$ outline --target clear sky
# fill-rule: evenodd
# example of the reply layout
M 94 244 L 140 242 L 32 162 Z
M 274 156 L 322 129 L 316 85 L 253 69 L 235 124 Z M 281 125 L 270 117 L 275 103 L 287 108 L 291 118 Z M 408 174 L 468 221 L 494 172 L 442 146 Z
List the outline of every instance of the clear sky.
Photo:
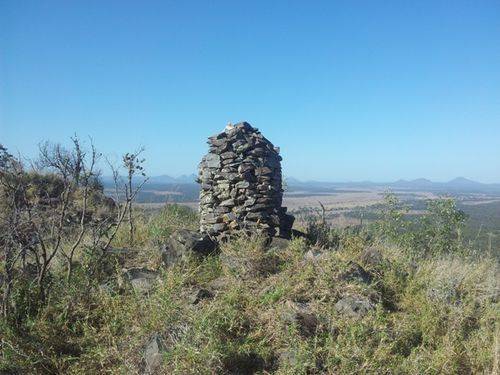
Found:
M 442 1 L 354 1 L 76 1 L 45 1 L 0 0 L 0 141 L 12 151 L 33 156 L 39 142 L 46 139 L 65 143 L 75 133 L 82 137 L 92 136 L 99 150 L 112 157 L 143 144 L 149 175 L 193 173 L 206 149 L 205 138 L 222 130 L 228 122 L 249 121 L 282 150 L 284 174 L 298 178 L 336 181 L 363 180 L 383 181 L 424 177 L 439 181 L 464 176 L 484 182 L 500 182 L 500 0 Z

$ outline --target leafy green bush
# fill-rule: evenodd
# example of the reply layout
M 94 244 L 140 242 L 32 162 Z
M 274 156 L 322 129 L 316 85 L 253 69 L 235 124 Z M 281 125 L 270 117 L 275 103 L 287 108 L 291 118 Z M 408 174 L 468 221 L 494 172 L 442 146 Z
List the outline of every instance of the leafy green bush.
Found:
M 427 201 L 427 210 L 416 218 L 409 215 L 409 207 L 401 203 L 394 194 L 386 194 L 385 203 L 381 215 L 382 219 L 373 225 L 379 237 L 383 238 L 404 248 L 414 256 L 419 257 L 423 256 L 456 253 L 464 254 L 472 250 L 464 246 L 462 232 L 467 218 L 465 214 L 457 208 L 455 200 L 448 198 L 431 200 Z

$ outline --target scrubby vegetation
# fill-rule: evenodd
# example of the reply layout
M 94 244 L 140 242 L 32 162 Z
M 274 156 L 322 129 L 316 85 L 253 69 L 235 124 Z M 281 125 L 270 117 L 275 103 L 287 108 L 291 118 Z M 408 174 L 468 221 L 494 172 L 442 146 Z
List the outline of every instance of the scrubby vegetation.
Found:
M 498 260 L 489 253 L 469 248 L 460 235 L 466 218 L 450 200 L 432 202 L 427 213 L 417 222 L 408 219 L 403 205 L 390 195 L 378 222 L 363 227 L 339 230 L 320 220 L 311 220 L 305 230 L 309 236 L 268 244 L 261 238 L 239 238 L 221 245 L 219 252 L 208 257 L 187 259 L 168 267 L 161 263 L 161 248 L 173 231 L 180 228 L 197 228 L 196 213 L 182 206 L 170 205 L 155 214 L 131 207 L 135 187 L 128 185 L 130 200 L 113 206 L 103 195 L 97 177 L 86 168 L 64 179 L 57 173 L 40 170 L 35 175 L 20 168 L 19 162 L 4 150 L 1 157 L 3 206 L 1 213 L 1 277 L 3 314 L 0 323 L 0 373 L 93 374 L 145 373 L 152 371 L 162 374 L 324 374 L 417 374 L 498 373 L 500 351 Z M 139 290 L 130 285 L 123 271 L 133 267 L 157 272 L 152 287 Z M 61 202 L 46 203 L 41 197 L 56 198 L 67 190 L 67 206 L 60 230 Z M 45 239 L 49 250 L 58 249 L 46 267 L 43 282 L 38 281 L 45 263 L 41 241 Z M 6 189 L 20 181 L 23 200 Z M 93 197 L 82 215 L 83 203 L 91 191 Z M 19 237 L 8 228 L 28 228 Z M 29 225 L 38 225 L 35 239 L 25 235 L 34 231 Z M 87 176 L 91 184 L 82 184 L 81 176 Z M 13 219 L 28 226 L 13 226 Z

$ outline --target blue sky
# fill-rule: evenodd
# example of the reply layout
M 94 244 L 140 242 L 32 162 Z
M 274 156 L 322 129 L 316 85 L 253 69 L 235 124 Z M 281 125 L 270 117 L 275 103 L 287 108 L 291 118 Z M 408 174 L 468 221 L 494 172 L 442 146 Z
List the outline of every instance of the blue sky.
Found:
M 464 176 L 484 182 L 500 182 L 500 1 L 170 1 L 0 1 L 0 141 L 12 151 L 34 156 L 38 143 L 44 139 L 66 143 L 71 135 L 92 136 L 97 147 L 112 159 L 143 144 L 145 148 L 149 175 L 193 173 L 206 148 L 205 138 L 223 129 L 227 122 L 247 120 L 282 150 L 284 174 L 298 178 L 336 181 L 363 180 L 383 181 L 424 177 L 439 181 Z

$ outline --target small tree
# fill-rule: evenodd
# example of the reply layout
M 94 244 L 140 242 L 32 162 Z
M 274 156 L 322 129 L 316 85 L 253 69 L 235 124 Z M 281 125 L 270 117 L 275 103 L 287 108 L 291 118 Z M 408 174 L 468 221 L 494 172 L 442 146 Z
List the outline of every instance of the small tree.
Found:
M 443 199 L 433 200 L 428 201 L 427 208 L 427 212 L 420 219 L 419 225 L 421 229 L 420 238 L 425 247 L 425 252 L 433 254 L 447 254 L 460 251 L 462 243 L 462 233 L 467 217 L 465 213 L 457 208 L 455 200 L 448 198 Z
M 36 302 L 43 305 L 46 301 L 51 289 L 49 274 L 55 259 L 59 257 L 64 260 L 66 267 L 66 279 L 69 284 L 72 277 L 77 251 L 87 249 L 94 257 L 93 265 L 99 264 L 113 240 L 124 219 L 127 212 L 131 212 L 132 203 L 143 184 L 133 188 L 131 180 L 137 170 L 142 171 L 141 161 L 137 159 L 137 154 L 126 154 L 132 156 L 129 162 L 129 184 L 123 188 L 126 199 L 125 205 L 116 204 L 105 197 L 103 188 L 99 180 L 99 171 L 95 168 L 101 156 L 91 142 L 89 152 L 83 149 L 78 138 L 74 136 L 71 149 L 67 149 L 58 144 L 45 143 L 40 146 L 39 157 L 28 170 L 19 158 L 13 158 L 2 145 L 0 149 L 0 216 L 1 278 L 6 281 L 0 284 L 3 290 L 2 297 L 2 314 L 8 315 L 12 288 L 16 279 L 16 273 L 33 279 L 37 292 Z M 89 280 L 96 270 L 89 268 Z M 121 188 L 116 184 L 117 191 Z M 112 215 L 117 210 L 117 216 Z M 131 214 L 128 219 L 132 222 Z
M 23 248 L 17 243 L 16 239 L 18 236 L 17 231 L 12 231 L 11 228 L 17 228 L 19 224 L 18 206 L 19 204 L 19 193 L 21 182 L 19 177 L 22 170 L 22 166 L 7 150 L 4 146 L 0 144 L 0 252 L 0 277 L 2 280 L 1 286 L 3 290 L 1 304 L 1 312 L 3 316 L 8 316 L 9 312 L 9 303 L 14 280 L 14 268 L 17 261 L 22 258 L 24 264 Z
M 449 198 L 428 200 L 426 212 L 417 217 L 409 217 L 409 206 L 402 203 L 393 192 L 385 195 L 385 203 L 381 212 L 381 219 L 375 225 L 380 235 L 388 240 L 397 244 L 416 256 L 424 256 L 432 254 L 442 254 L 455 252 L 460 250 L 462 241 L 461 234 L 467 217 L 463 212 L 457 209 L 455 200 Z
M 377 228 L 382 236 L 392 241 L 401 242 L 402 237 L 406 234 L 409 228 L 409 223 L 406 217 L 409 211 L 409 207 L 401 202 L 395 194 L 391 192 L 387 192 L 384 197 L 384 203 L 380 212 L 381 220 L 376 223 Z
M 120 169 L 108 161 L 108 165 L 112 171 L 115 189 L 115 199 L 119 208 L 118 213 L 118 222 L 121 223 L 127 214 L 128 217 L 129 235 L 129 244 L 133 246 L 134 240 L 134 234 L 135 230 L 133 212 L 133 203 L 137 195 L 144 185 L 148 180 L 144 171 L 143 163 L 145 162 L 145 158 L 139 158 L 145 148 L 141 148 L 134 153 L 127 153 L 123 155 L 121 167 L 125 169 L 126 173 L 125 181 L 120 175 Z M 109 246 L 116 235 L 118 228 L 110 236 Z M 136 178 L 138 174 L 142 178 L 138 180 Z
M 139 157 L 144 150 L 144 148 L 140 148 L 137 152 L 133 153 L 126 153 L 123 157 L 123 165 L 127 172 L 127 182 L 125 186 L 125 198 L 128 205 L 129 238 L 130 245 L 134 245 L 134 234 L 133 207 L 132 207 L 134 198 L 137 193 L 133 191 L 133 178 L 138 174 L 144 178 L 138 188 L 140 189 L 144 184 L 147 180 L 144 170 L 143 165 L 145 159 Z

